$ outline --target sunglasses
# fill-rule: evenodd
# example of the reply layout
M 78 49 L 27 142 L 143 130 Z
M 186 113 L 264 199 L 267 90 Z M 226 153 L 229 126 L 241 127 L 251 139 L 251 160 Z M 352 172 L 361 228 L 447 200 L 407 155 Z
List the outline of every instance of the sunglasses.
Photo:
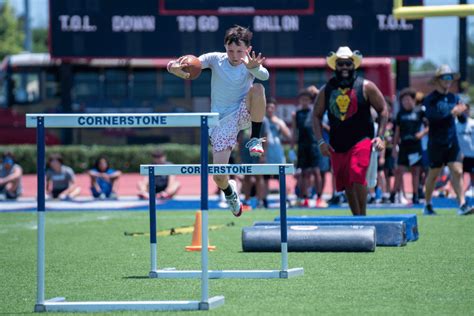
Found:
M 441 76 L 440 75 L 440 79 L 444 81 L 452 81 L 454 78 L 452 74 L 446 74 Z
M 351 67 L 353 64 L 354 63 L 350 60 L 340 60 L 336 62 L 336 65 L 339 67 L 348 66 L 346 67 Z

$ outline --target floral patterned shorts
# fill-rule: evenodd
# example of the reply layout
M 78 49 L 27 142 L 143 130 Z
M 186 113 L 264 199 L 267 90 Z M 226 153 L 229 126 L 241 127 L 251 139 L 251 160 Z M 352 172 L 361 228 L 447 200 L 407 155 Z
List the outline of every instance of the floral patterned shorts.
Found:
M 233 148 L 237 143 L 237 136 L 239 131 L 241 130 L 250 128 L 251 124 L 251 118 L 246 104 L 246 100 L 244 99 L 237 110 L 219 121 L 219 126 L 210 128 L 209 135 L 210 133 L 210 138 L 213 149 L 213 152 L 218 152 L 223 151 L 229 148 Z

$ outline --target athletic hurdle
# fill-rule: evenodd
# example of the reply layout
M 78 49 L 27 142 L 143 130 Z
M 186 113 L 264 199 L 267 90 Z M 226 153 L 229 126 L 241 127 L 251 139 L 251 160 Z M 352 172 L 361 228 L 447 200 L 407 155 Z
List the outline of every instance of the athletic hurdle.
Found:
M 45 301 L 45 128 L 151 128 L 174 127 L 200 127 L 201 135 L 201 165 L 205 171 L 208 164 L 208 127 L 218 125 L 218 113 L 164 114 L 79 114 L 26 114 L 26 126 L 37 130 L 37 169 L 38 189 L 37 212 L 37 297 L 34 312 L 88 312 L 130 310 L 162 311 L 167 310 L 208 310 L 224 304 L 224 296 L 208 297 L 208 290 L 207 267 L 207 256 L 204 261 L 204 251 L 202 263 L 201 296 L 201 301 L 103 301 L 67 302 L 63 296 Z M 207 197 L 207 173 L 203 172 L 201 179 L 206 185 L 202 187 L 201 195 Z
M 303 268 L 298 268 L 288 269 L 288 255 L 286 209 L 286 174 L 294 174 L 295 170 L 293 164 L 245 164 L 237 165 L 215 164 L 203 167 L 202 165 L 140 165 L 140 174 L 149 176 L 150 215 L 151 269 L 149 276 L 152 278 L 203 278 L 218 279 L 227 278 L 258 279 L 281 278 L 288 278 L 303 275 L 304 271 Z M 197 175 L 201 173 L 201 192 L 207 191 L 207 178 L 208 174 L 217 174 L 222 175 L 239 174 L 248 175 L 252 174 L 265 175 L 279 175 L 280 193 L 280 211 L 281 223 L 280 227 L 281 247 L 281 270 L 214 270 L 208 271 L 203 269 L 202 271 L 194 270 L 180 271 L 173 268 L 157 269 L 156 221 L 155 182 L 155 175 Z M 203 246 L 201 251 L 203 264 L 201 266 L 207 266 L 208 242 L 208 196 L 201 195 L 202 225 L 202 242 Z M 204 147 L 204 140 L 200 143 Z

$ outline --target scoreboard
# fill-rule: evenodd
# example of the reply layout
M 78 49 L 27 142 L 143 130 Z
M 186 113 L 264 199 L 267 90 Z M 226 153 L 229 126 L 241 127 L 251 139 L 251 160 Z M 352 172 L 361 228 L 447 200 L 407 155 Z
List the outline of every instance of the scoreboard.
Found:
M 322 57 L 344 45 L 361 51 L 364 56 L 386 56 L 399 57 L 422 56 L 422 21 L 397 20 L 391 15 L 393 0 L 216 0 L 50 0 L 50 54 L 57 58 L 169 58 L 186 54 L 198 55 L 212 51 L 224 51 L 223 42 L 225 30 L 237 24 L 249 28 L 254 34 L 252 42 L 254 49 L 267 57 Z M 421 5 L 423 0 L 405 0 L 405 5 Z

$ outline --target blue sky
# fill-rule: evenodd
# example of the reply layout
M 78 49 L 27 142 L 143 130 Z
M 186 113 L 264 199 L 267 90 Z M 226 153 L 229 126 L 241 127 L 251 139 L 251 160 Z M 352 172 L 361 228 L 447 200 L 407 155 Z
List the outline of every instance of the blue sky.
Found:
M 450 64 L 456 71 L 458 67 L 458 58 L 457 54 L 458 48 L 458 18 L 452 17 L 443 17 L 441 18 L 427 18 L 424 22 L 424 58 L 431 60 L 437 64 L 444 63 Z M 30 0 L 32 24 L 34 26 L 47 26 L 48 6 L 48 0 Z M 425 5 L 457 4 L 459 0 L 425 0 Z M 24 9 L 24 0 L 9 0 L 11 4 L 15 7 L 18 13 L 22 13 Z M 469 34 L 474 38 L 474 17 L 468 17 Z M 474 4 L 474 0 L 468 0 L 468 4 Z M 379 0 L 382 1 L 393 1 L 391 0 Z M 0 0 L 1 3 L 5 0 Z

